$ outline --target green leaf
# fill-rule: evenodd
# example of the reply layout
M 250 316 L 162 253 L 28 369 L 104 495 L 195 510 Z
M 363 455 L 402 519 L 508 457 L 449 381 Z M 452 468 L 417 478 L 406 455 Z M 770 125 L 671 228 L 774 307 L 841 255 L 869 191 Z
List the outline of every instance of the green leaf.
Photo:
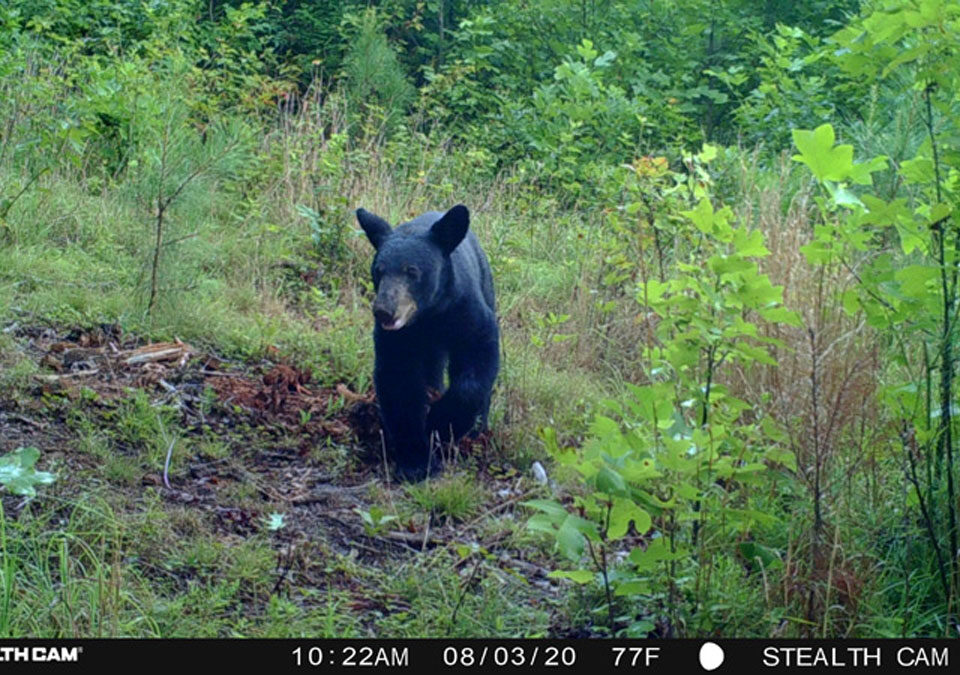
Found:
M 35 485 L 49 484 L 54 481 L 54 475 L 48 472 L 35 471 L 34 466 L 40 455 L 39 451 L 33 447 L 21 447 L 0 458 L 0 485 L 4 485 L 14 494 L 32 497 L 36 495 Z
M 626 490 L 626 484 L 622 476 L 616 471 L 606 466 L 602 466 L 595 476 L 594 485 L 597 490 L 607 495 L 616 496 L 625 494 Z
M 935 173 L 932 159 L 925 157 L 918 157 L 914 159 L 903 161 L 900 166 L 900 171 L 908 184 L 927 183 L 932 183 L 935 179 Z
M 716 158 L 718 154 L 718 146 L 707 143 L 703 145 L 702 150 L 697 156 L 697 158 L 701 163 L 706 164 Z
M 780 520 L 776 517 L 760 511 L 749 509 L 739 509 L 726 507 L 723 511 L 730 517 L 731 521 L 738 521 L 748 523 L 756 522 L 762 525 L 773 526 L 779 524 Z
M 803 325 L 802 319 L 797 312 L 781 307 L 776 307 L 772 308 L 759 310 L 759 313 L 767 322 L 784 324 L 799 327 Z
M 602 55 L 596 58 L 593 65 L 598 68 L 606 67 L 612 63 L 616 58 L 616 53 L 608 50 Z
M 885 170 L 888 165 L 888 160 L 887 156 L 880 155 L 862 163 L 854 164 L 850 173 L 850 179 L 855 183 L 859 185 L 872 185 L 872 173 Z
M 764 416 L 761 421 L 761 427 L 765 435 L 772 440 L 781 443 L 787 442 L 788 437 L 774 419 L 768 416 Z
M 577 562 L 581 559 L 585 546 L 585 536 L 581 530 L 581 524 L 575 521 L 584 520 L 570 514 L 556 532 L 556 538 L 558 546 L 562 554 L 572 561 Z
M 685 499 L 694 500 L 700 498 L 700 493 L 693 485 L 687 482 L 680 482 L 675 488 L 677 495 Z
M 680 212 L 682 215 L 690 219 L 693 224 L 702 232 L 709 235 L 713 234 L 714 224 L 714 209 L 709 199 L 703 197 L 694 209 Z
M 814 240 L 808 244 L 801 246 L 799 250 L 803 253 L 810 264 L 825 264 L 831 261 L 834 255 L 834 249 L 831 244 L 820 240 Z
M 898 221 L 896 226 L 900 239 L 902 249 L 904 254 L 908 255 L 918 248 L 922 251 L 925 250 L 926 244 L 925 239 L 920 230 L 914 222 L 910 222 Z
M 930 227 L 941 221 L 947 218 L 951 215 L 952 209 L 950 204 L 941 202 L 932 206 L 927 217 Z
M 738 254 L 745 257 L 765 257 L 771 253 L 764 245 L 764 238 L 762 232 L 758 229 L 754 229 L 748 233 L 741 229 L 734 230 L 733 245 Z
M 828 180 L 841 181 L 848 177 L 853 169 L 853 145 L 842 145 L 834 147 L 835 135 L 833 128 L 830 124 L 824 124 L 813 131 L 796 129 L 792 132 L 794 143 L 801 154 L 791 157 L 796 161 L 806 164 L 820 182 Z
M 842 185 L 838 186 L 834 186 L 830 183 L 825 183 L 826 188 L 830 193 L 834 203 L 838 206 L 849 207 L 856 207 L 863 208 L 863 204 L 859 198 Z
M 925 41 L 921 41 L 912 48 L 903 50 L 898 56 L 888 63 L 881 74 L 881 78 L 885 78 L 894 70 L 901 65 L 920 59 L 930 51 L 931 43 Z
M 629 528 L 629 524 L 633 520 L 636 531 L 642 534 L 649 530 L 652 523 L 650 515 L 631 500 L 627 498 L 622 498 L 614 501 L 610 516 L 610 523 L 607 534 L 608 538 L 616 540 L 624 536 Z
M 791 450 L 784 448 L 778 448 L 772 447 L 767 449 L 764 455 L 764 459 L 775 464 L 779 464 L 793 471 L 797 470 L 796 454 Z
M 897 199 L 888 203 L 870 194 L 864 194 L 861 199 L 868 211 L 861 215 L 859 222 L 863 224 L 874 224 L 880 226 L 891 226 L 902 220 L 910 220 L 912 216 L 905 199 Z
M 264 522 L 268 530 L 273 531 L 278 531 L 284 528 L 286 524 L 285 519 L 285 514 L 274 512 L 265 517 Z
M 915 486 L 911 484 L 907 488 L 906 501 L 906 505 L 911 508 L 918 506 L 920 502 L 918 494 Z
M 848 289 L 842 293 L 841 297 L 844 310 L 848 315 L 855 315 L 861 306 L 858 293 L 856 289 Z
M 752 562 L 759 561 L 762 567 L 769 570 L 775 570 L 783 567 L 783 564 L 778 554 L 774 550 L 751 541 L 743 542 L 739 545 L 741 554 L 748 560 Z
M 932 291 L 936 293 L 936 282 L 940 273 L 938 267 L 925 265 L 910 265 L 895 272 L 895 277 L 900 283 L 900 291 L 905 297 L 922 298 Z
M 651 592 L 650 581 L 634 580 L 618 584 L 613 594 L 617 597 L 639 595 L 645 595 Z
M 546 576 L 549 578 L 554 578 L 567 579 L 579 584 L 587 584 L 594 580 L 595 574 L 588 570 L 574 570 L 570 571 L 556 570 L 551 572 Z
M 531 500 L 523 502 L 523 505 L 542 511 L 547 514 L 554 517 L 566 517 L 567 511 L 565 507 L 557 502 L 552 500 Z
M 527 529 L 534 532 L 545 532 L 555 537 L 559 525 L 562 521 L 555 519 L 548 515 L 542 514 L 538 514 L 530 517 L 527 521 Z
M 642 571 L 653 569 L 658 562 L 680 559 L 685 555 L 683 551 L 671 552 L 668 546 L 666 538 L 661 536 L 654 539 L 649 543 L 645 549 L 636 548 L 630 554 L 628 558 L 635 566 L 637 570 Z
M 734 349 L 743 359 L 747 363 L 754 361 L 768 365 L 776 366 L 777 362 L 769 354 L 764 348 L 745 344 L 739 342 Z
M 593 43 L 591 40 L 584 38 L 581 43 L 581 44 L 576 47 L 578 53 L 585 61 L 589 61 L 597 57 L 598 53 L 593 47 Z

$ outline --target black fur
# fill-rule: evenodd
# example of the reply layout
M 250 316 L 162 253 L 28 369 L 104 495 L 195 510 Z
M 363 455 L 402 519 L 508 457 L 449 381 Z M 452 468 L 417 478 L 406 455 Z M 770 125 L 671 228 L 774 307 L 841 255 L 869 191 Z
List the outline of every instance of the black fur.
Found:
M 387 443 L 402 478 L 418 480 L 424 477 L 430 460 L 430 437 L 435 431 L 442 441 L 457 440 L 469 432 L 486 427 L 492 387 L 499 369 L 499 339 L 492 274 L 486 257 L 469 226 L 469 210 L 460 204 L 445 213 L 429 212 L 393 229 L 384 219 L 358 208 L 357 219 L 376 251 L 371 271 L 377 294 L 373 307 L 376 323 L 374 330 L 375 360 L 374 381 Z M 442 391 L 444 370 L 449 374 L 449 388 L 430 406 L 427 388 Z

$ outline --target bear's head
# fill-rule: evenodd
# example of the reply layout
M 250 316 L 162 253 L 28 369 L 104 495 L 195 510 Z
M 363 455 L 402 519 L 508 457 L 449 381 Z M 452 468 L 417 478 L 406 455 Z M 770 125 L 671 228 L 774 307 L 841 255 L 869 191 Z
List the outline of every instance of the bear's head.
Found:
M 450 256 L 467 234 L 469 226 L 469 211 L 464 205 L 456 205 L 444 214 L 426 214 L 394 229 L 383 219 L 361 208 L 356 213 L 358 221 L 376 251 L 371 270 L 376 296 L 373 306 L 373 313 L 381 328 L 388 331 L 400 330 L 415 321 L 418 315 L 434 307 L 450 276 Z

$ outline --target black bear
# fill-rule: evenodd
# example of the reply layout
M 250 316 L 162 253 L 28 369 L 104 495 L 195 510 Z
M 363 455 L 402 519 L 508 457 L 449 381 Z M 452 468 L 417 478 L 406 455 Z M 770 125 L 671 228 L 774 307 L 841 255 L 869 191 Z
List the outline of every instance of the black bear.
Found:
M 474 234 L 469 231 L 469 210 L 458 204 L 445 213 L 428 212 L 394 229 L 383 219 L 363 209 L 356 210 L 357 219 L 376 251 L 371 270 L 376 296 L 373 303 L 375 360 L 374 382 L 387 443 L 397 463 L 399 477 L 417 481 L 425 476 L 431 457 L 431 439 L 435 431 L 442 441 L 455 440 L 487 424 L 491 392 L 499 367 L 499 335 L 490 265 Z M 449 386 L 440 398 L 431 404 L 428 390 L 444 391 L 444 371 L 448 370 Z

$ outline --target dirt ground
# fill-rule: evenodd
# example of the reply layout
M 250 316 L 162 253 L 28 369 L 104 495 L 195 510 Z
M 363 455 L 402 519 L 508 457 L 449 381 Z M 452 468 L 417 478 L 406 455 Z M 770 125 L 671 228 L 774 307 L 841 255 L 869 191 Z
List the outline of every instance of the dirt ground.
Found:
M 490 433 L 451 449 L 457 466 L 469 466 L 487 498 L 478 511 L 461 520 L 408 510 L 384 528 L 366 528 L 360 513 L 404 498 L 406 488 L 388 479 L 373 392 L 356 393 L 341 385 L 326 388 L 313 382 L 310 371 L 279 359 L 250 363 L 232 362 L 182 342 L 148 343 L 114 325 L 80 329 L 14 323 L 0 329 L 13 338 L 18 359 L 28 358 L 41 367 L 16 391 L 0 391 L 0 455 L 22 445 L 41 450 L 40 469 L 56 468 L 60 496 L 83 495 L 83 478 L 97 475 L 101 459 L 78 450 L 77 434 L 69 422 L 73 407 L 109 428 L 117 407 L 141 390 L 152 405 L 176 411 L 179 426 L 167 452 L 168 470 L 148 461 L 139 479 L 110 487 L 126 493 L 133 504 L 148 490 L 155 491 L 169 507 L 197 510 L 210 535 L 228 540 L 263 531 L 270 514 L 285 513 L 283 526 L 270 535 L 278 557 L 274 592 L 282 592 L 289 584 L 354 591 L 354 610 L 402 611 L 405 604 L 396 598 L 381 597 L 346 576 L 330 575 L 321 560 L 337 552 L 388 570 L 407 558 L 444 546 L 475 545 L 490 553 L 485 560 L 509 575 L 523 577 L 531 590 L 555 596 L 560 591 L 535 551 L 516 546 L 516 534 L 527 514 L 519 504 L 542 494 L 542 487 L 501 460 Z M 14 518 L 29 500 L 3 495 L 5 514 Z M 195 450 L 202 442 L 218 442 L 227 450 L 216 458 Z M 112 450 L 136 458 L 145 451 L 118 439 Z M 239 484 L 245 484 L 247 498 L 237 496 Z M 464 564 L 464 578 L 472 565 Z

